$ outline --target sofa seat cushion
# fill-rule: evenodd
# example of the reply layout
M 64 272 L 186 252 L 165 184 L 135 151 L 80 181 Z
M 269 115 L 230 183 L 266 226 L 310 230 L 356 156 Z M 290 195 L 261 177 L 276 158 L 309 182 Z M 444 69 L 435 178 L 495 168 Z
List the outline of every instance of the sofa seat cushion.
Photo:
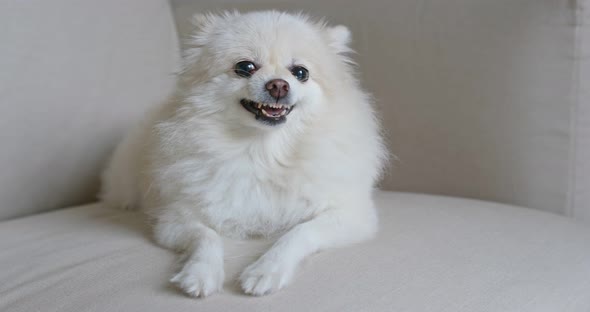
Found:
M 24 311 L 126 311 L 413 311 L 459 312 L 498 311 L 590 312 L 590 228 L 558 216 L 522 208 L 487 202 L 446 197 L 401 193 L 377 192 L 377 200 L 381 217 L 381 228 L 377 239 L 367 243 L 317 254 L 306 261 L 291 286 L 271 296 L 257 298 L 242 295 L 235 282 L 235 275 L 265 249 L 270 242 L 226 241 L 226 283 L 224 293 L 211 296 L 203 300 L 186 297 L 167 282 L 174 272 L 175 254 L 153 244 L 144 222 L 137 213 L 112 210 L 96 204 L 71 208 L 0 223 L 0 311 L 9 312 Z

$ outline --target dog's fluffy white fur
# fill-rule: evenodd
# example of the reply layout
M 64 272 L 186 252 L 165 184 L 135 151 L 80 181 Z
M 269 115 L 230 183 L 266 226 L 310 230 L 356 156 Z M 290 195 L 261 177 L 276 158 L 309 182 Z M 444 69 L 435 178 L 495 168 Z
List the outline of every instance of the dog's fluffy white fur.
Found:
M 160 245 L 186 253 L 187 261 L 172 281 L 190 295 L 206 296 L 221 289 L 224 277 L 222 236 L 241 238 L 256 236 L 277 236 L 277 240 L 267 252 L 245 269 L 239 278 L 244 292 L 255 295 L 267 294 L 288 285 L 301 259 L 319 250 L 345 245 L 371 238 L 377 229 L 377 218 L 372 198 L 372 191 L 386 157 L 377 120 L 368 95 L 361 90 L 354 74 L 355 68 L 348 57 L 350 34 L 345 26 L 332 27 L 301 15 L 269 11 L 242 14 L 234 12 L 217 15 L 199 15 L 194 18 L 196 29 L 189 40 L 176 94 L 120 144 L 103 176 L 102 198 L 108 205 L 140 208 L 153 218 L 155 239 Z M 288 104 L 295 105 L 283 124 L 276 125 L 265 124 L 240 104 L 240 100 L 264 101 L 268 96 L 267 81 L 278 78 L 289 82 Z M 249 78 L 236 75 L 234 65 L 244 59 L 257 64 L 257 71 Z M 301 82 L 289 71 L 295 64 L 309 69 L 309 80 Z

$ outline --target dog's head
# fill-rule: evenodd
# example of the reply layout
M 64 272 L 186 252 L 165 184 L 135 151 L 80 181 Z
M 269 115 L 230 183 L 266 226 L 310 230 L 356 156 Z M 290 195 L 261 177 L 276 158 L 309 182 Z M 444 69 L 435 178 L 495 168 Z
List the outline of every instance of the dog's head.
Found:
M 210 14 L 194 16 L 194 23 L 197 29 L 189 39 L 182 78 L 189 91 L 188 100 L 199 109 L 215 119 L 241 127 L 251 127 L 269 130 L 286 123 L 299 122 L 316 115 L 329 114 L 338 107 L 328 107 L 330 94 L 338 91 L 339 82 L 350 78 L 347 54 L 349 50 L 350 33 L 345 26 L 328 27 L 322 22 L 314 22 L 302 15 L 294 15 L 273 11 L 241 14 L 234 12 L 217 15 Z

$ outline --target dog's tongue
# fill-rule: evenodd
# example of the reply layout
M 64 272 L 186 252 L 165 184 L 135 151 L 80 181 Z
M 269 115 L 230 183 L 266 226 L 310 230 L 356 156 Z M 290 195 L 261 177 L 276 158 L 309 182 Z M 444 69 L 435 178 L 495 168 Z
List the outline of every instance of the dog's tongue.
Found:
M 264 109 L 268 114 L 273 115 L 279 115 L 283 110 L 283 108 L 279 108 L 265 107 Z

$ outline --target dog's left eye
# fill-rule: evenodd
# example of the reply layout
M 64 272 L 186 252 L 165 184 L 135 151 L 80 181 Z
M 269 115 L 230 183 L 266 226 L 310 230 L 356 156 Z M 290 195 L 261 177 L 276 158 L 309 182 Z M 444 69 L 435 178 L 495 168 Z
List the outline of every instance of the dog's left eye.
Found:
M 309 71 L 305 68 L 301 66 L 295 66 L 291 68 L 291 72 L 299 81 L 304 82 L 308 80 L 309 76 Z
M 239 76 L 248 78 L 252 76 L 257 69 L 256 65 L 252 62 L 248 61 L 241 61 L 234 65 L 234 72 Z

